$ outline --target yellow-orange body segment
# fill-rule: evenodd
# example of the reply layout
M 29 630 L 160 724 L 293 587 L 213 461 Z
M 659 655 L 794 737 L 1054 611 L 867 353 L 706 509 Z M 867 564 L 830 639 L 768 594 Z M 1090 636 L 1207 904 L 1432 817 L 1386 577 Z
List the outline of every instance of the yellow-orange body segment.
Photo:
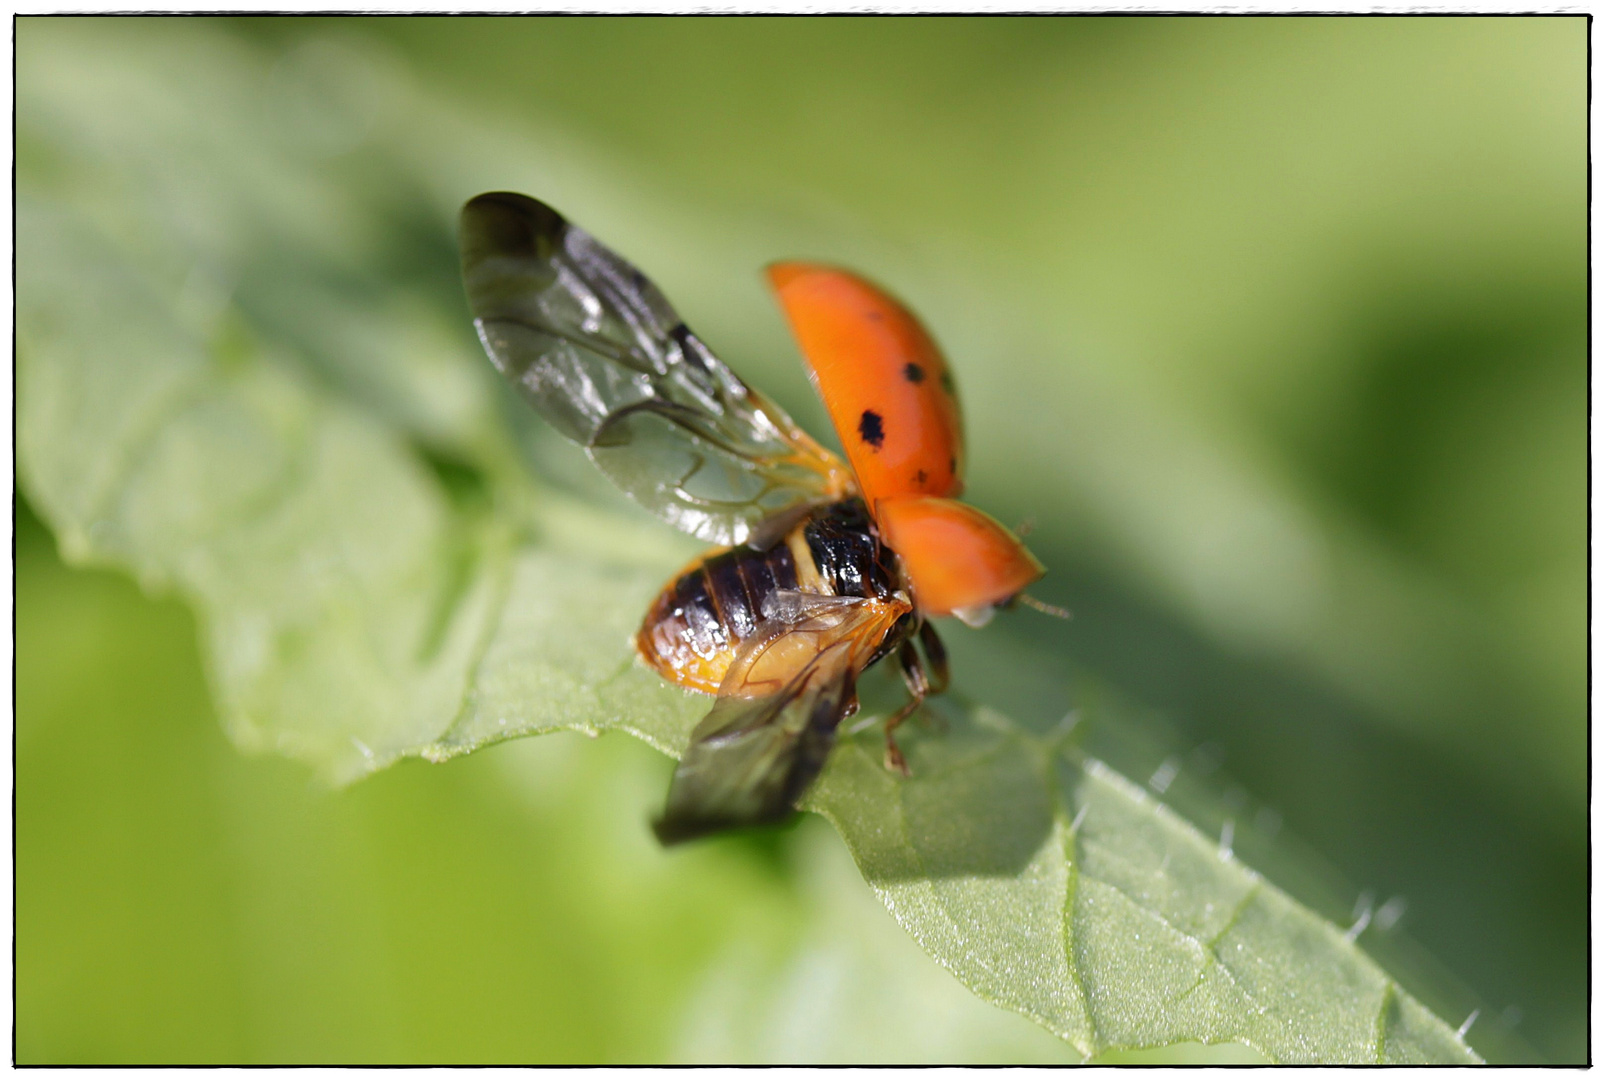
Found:
M 666 680 L 689 689 L 708 694 L 716 694 L 739 644 L 720 620 L 717 629 L 710 634 L 697 635 L 690 626 L 682 604 L 676 594 L 681 582 L 703 574 L 705 565 L 713 558 L 728 552 L 729 548 L 716 548 L 692 561 L 675 574 L 650 607 L 634 639 L 637 651 L 646 664 Z
M 879 499 L 900 495 L 957 496 L 962 490 L 963 449 L 960 411 L 947 363 L 927 331 L 907 309 L 877 286 L 845 270 L 803 262 L 782 262 L 770 266 L 767 272 L 872 513 Z

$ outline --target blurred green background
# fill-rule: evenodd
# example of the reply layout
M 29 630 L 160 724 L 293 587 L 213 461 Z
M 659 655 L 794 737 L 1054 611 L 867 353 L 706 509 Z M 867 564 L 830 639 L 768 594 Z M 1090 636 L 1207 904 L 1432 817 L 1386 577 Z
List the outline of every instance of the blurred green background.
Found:
M 828 429 L 755 274 L 763 261 L 793 255 L 846 261 L 890 284 L 928 319 L 957 369 L 970 442 L 969 498 L 1006 521 L 1033 520 L 1032 548 L 1052 570 L 1038 594 L 1075 611 L 1069 624 L 1020 617 L 953 640 L 957 666 L 1043 673 L 993 682 L 986 692 L 1014 713 L 1061 711 L 1095 693 L 1127 701 L 1159 739 L 1112 737 L 1105 755 L 1139 780 L 1165 757 L 1223 767 L 1223 799 L 1264 804 L 1319 857 L 1286 856 L 1284 883 L 1312 865 L 1309 901 L 1340 920 L 1359 891 L 1408 900 L 1401 926 L 1453 976 L 1418 961 L 1442 999 L 1483 1010 L 1470 1042 L 1500 1033 L 1552 1062 L 1586 1055 L 1586 22 L 1579 18 L 1097 18 L 1037 19 L 282 19 L 18 22 L 19 98 L 35 43 L 138 49 L 171 40 L 261 65 L 265 96 L 349 94 L 355 67 L 404 81 L 488 142 L 527 142 L 559 179 L 493 173 L 469 139 L 410 147 L 468 187 L 531 189 L 640 263 L 719 352 L 819 434 Z M 1056 1060 L 1064 1050 L 1026 1022 L 971 1000 L 880 913 L 820 822 L 664 857 L 641 825 L 661 794 L 669 763 L 630 741 L 552 735 L 435 768 L 411 763 L 332 794 L 288 762 L 239 756 L 217 728 L 189 613 L 109 572 L 64 569 L 44 528 L 22 500 L 17 512 L 17 1054 L 20 1062 L 737 1059 Z M 426 208 L 404 273 L 459 310 L 449 208 Z M 297 126 L 321 170 L 360 150 L 367 127 Z M 378 170 L 365 177 L 376 201 L 401 198 Z

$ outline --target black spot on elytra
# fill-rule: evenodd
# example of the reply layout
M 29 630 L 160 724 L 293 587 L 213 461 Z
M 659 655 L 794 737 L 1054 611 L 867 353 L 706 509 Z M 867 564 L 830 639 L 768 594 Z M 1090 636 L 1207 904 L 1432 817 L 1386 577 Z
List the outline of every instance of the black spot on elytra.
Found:
M 914 483 L 919 486 L 924 486 L 928 479 L 928 475 L 925 470 L 921 469 L 914 474 Z
M 871 310 L 866 313 L 868 319 L 872 321 L 879 322 L 883 321 L 884 317 L 881 312 L 875 310 Z
M 956 462 L 956 456 L 949 457 L 949 471 L 955 478 L 957 473 Z
M 883 443 L 885 435 L 882 418 L 879 414 L 871 410 L 865 410 L 861 416 L 858 428 L 861 438 L 877 451 Z
M 940 383 L 950 396 L 955 394 L 955 388 L 953 380 L 949 372 L 943 371 L 940 377 Z
M 903 372 L 907 380 L 911 383 L 916 385 L 922 383 L 925 377 L 925 373 L 922 367 L 915 363 L 909 362 L 904 367 Z

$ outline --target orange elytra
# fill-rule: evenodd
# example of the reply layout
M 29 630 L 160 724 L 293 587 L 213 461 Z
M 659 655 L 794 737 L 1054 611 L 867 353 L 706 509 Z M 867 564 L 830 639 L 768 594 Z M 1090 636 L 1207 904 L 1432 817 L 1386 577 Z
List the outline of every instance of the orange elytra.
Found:
M 871 513 L 879 499 L 902 495 L 956 496 L 961 493 L 963 458 L 961 417 L 952 377 L 940 350 L 915 316 L 883 290 L 849 271 L 807 262 L 777 262 L 766 272 L 796 337 L 815 386 L 828 411 Z
M 916 608 L 929 615 L 956 615 L 968 622 L 984 622 L 995 605 L 1011 598 L 1042 576 L 1045 570 L 1012 532 L 982 511 L 952 499 L 925 497 L 884 498 L 877 504 L 876 521 L 889 547 L 899 555 L 903 571 L 912 586 Z

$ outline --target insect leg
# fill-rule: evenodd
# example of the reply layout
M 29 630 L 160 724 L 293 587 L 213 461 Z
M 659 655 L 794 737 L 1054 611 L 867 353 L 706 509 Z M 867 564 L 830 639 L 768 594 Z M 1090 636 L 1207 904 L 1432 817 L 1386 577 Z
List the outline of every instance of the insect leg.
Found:
M 921 622 L 918 633 L 931 672 L 930 693 L 939 694 L 946 690 L 950 682 L 947 653 L 931 622 L 926 620 Z
M 922 704 L 931 691 L 929 681 L 917 652 L 910 641 L 904 641 L 898 650 L 897 657 L 900 670 L 910 694 L 910 700 L 885 721 L 886 746 L 885 759 L 886 768 L 906 776 L 911 774 L 906 762 L 894 739 L 894 730 Z

